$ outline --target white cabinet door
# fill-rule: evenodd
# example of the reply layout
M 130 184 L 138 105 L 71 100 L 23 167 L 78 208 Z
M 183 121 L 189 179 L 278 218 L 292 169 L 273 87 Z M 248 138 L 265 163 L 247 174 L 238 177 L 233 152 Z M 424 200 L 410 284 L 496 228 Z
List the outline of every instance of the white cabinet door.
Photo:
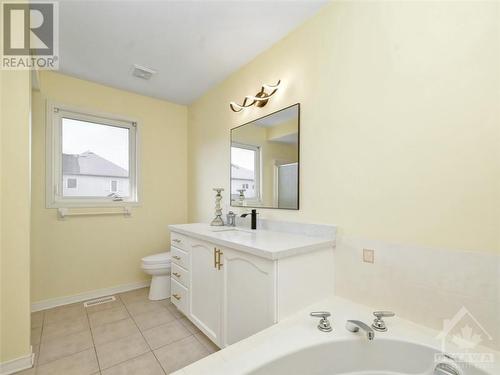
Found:
M 224 276 L 223 289 L 223 322 L 224 346 L 230 345 L 270 326 L 275 322 L 276 311 L 275 290 L 275 262 L 226 248 L 220 248 L 223 253 L 222 258 L 222 268 Z
M 190 293 L 189 318 L 213 341 L 220 346 L 222 345 L 221 338 L 221 312 L 222 271 L 217 269 L 214 263 L 215 259 L 215 246 L 209 243 L 195 240 L 190 243 Z

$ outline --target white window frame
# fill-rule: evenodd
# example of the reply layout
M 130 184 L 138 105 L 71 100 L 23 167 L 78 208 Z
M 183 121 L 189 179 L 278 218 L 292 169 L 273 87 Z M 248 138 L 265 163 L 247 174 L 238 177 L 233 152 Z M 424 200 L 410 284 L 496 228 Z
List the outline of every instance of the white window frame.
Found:
M 139 126 L 136 120 L 110 114 L 101 113 L 51 102 L 47 102 L 46 137 L 46 208 L 77 207 L 114 207 L 135 206 L 139 205 L 139 154 L 138 150 L 139 140 Z M 63 197 L 62 154 L 62 117 L 100 124 L 125 128 L 129 129 L 129 166 L 130 196 L 120 201 L 114 201 L 112 197 Z
M 239 148 L 244 149 L 250 150 L 255 152 L 255 156 L 254 163 L 256 195 L 254 198 L 245 198 L 245 201 L 250 204 L 261 204 L 262 200 L 261 172 L 262 168 L 261 167 L 261 147 L 253 145 L 232 142 L 231 147 Z M 231 195 L 231 201 L 238 200 L 238 195 Z M 232 176 L 231 174 L 230 185 L 232 182 Z

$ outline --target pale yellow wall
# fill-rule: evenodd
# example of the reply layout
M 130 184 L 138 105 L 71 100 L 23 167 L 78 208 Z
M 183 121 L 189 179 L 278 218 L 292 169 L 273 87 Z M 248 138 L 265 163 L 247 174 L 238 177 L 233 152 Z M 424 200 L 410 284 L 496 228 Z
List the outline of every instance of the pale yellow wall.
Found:
M 301 211 L 261 210 L 262 217 L 339 224 L 339 235 L 356 235 L 395 242 L 449 248 L 500 252 L 500 111 L 499 2 L 336 2 L 327 6 L 319 14 L 199 99 L 189 107 L 189 215 L 190 221 L 209 221 L 213 214 L 213 186 L 229 187 L 229 129 L 297 102 L 301 102 Z M 274 83 L 281 78 L 283 85 L 267 106 L 233 113 L 227 105 L 232 99 L 237 101 L 254 92 L 263 83 Z
M 30 355 L 30 191 L 30 73 L 26 71 L 0 71 L 0 206 L 1 210 L 0 223 L 0 363 Z
M 32 302 L 147 280 L 146 275 L 140 270 L 140 259 L 148 254 L 169 250 L 169 224 L 186 222 L 187 216 L 187 174 L 186 170 L 187 150 L 187 111 L 186 107 L 50 72 L 42 72 L 40 76 L 41 90 L 33 95 L 33 183 L 32 226 Z M 130 219 L 119 216 L 85 217 L 72 217 L 62 221 L 57 219 L 55 209 L 45 209 L 45 99 L 81 108 L 130 117 L 138 120 L 140 135 L 140 160 L 141 206 L 133 209 Z
M 291 120 L 272 127 L 266 128 L 268 141 L 269 140 L 271 140 L 288 135 L 294 134 L 298 132 L 298 123 L 296 118 L 295 118 Z

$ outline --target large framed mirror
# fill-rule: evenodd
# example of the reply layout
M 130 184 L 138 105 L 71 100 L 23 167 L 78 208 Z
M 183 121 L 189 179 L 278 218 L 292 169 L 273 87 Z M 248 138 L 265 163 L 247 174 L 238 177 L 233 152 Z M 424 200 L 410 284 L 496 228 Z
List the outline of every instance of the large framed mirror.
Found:
M 300 104 L 296 104 L 232 129 L 231 130 L 231 163 L 230 172 L 231 206 L 241 206 L 259 208 L 273 208 L 299 210 L 300 132 Z

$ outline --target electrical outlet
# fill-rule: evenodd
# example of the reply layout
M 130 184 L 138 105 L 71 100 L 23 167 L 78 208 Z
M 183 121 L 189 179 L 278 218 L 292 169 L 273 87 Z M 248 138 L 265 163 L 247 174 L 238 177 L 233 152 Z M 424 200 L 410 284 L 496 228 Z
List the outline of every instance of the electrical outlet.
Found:
M 363 249 L 363 262 L 368 263 L 374 263 L 374 254 L 375 250 L 371 249 Z

